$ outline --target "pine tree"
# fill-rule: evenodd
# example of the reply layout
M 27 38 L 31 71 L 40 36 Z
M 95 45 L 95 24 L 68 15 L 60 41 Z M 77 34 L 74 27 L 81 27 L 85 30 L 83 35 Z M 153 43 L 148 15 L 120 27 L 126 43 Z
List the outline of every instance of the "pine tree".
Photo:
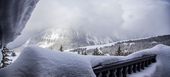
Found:
M 92 55 L 101 55 L 101 53 L 100 53 L 98 48 L 96 48 L 93 53 Z
M 84 55 L 88 55 L 86 51 L 85 50 Z
M 76 51 L 78 52 L 79 55 L 80 53 L 80 51 Z
M 2 59 L 1 64 L 1 68 L 3 68 L 10 64 L 12 62 L 9 62 L 13 60 L 9 59 L 10 55 L 9 56 L 10 53 L 9 48 L 8 50 L 5 46 L 1 52 L 2 52 Z
M 116 50 L 116 54 L 114 55 L 119 56 L 122 54 L 121 47 L 119 45 L 117 52 Z
M 63 46 L 61 45 L 59 50 L 62 52 L 63 52 Z

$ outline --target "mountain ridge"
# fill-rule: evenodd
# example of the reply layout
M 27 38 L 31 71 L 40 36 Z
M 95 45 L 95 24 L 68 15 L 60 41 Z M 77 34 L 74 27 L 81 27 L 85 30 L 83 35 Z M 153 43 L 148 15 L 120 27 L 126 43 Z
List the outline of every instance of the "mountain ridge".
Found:
M 118 50 L 119 46 L 120 47 L 122 52 L 124 53 L 128 53 L 126 55 L 131 53 L 145 49 L 154 47 L 155 45 L 162 44 L 170 46 L 170 35 L 163 35 L 159 36 L 151 37 L 139 39 L 127 40 L 119 41 L 112 43 L 102 45 L 92 46 L 81 47 L 74 49 L 67 50 L 65 51 L 76 52 L 86 52 L 88 54 L 93 54 L 96 49 L 99 49 L 100 51 L 101 53 L 101 50 L 103 54 L 115 55 L 117 50 Z

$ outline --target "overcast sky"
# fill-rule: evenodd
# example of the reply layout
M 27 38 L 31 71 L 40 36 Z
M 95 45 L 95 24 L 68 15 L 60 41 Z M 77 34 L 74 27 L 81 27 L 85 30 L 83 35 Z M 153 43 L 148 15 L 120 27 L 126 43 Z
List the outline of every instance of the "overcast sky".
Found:
M 21 36 L 20 36 L 13 42 L 17 42 L 22 40 L 23 44 L 28 38 L 38 34 L 46 29 L 51 28 L 73 28 L 78 30 L 87 31 L 93 33 L 97 35 L 106 36 L 111 36 L 109 35 L 116 37 L 120 39 L 126 39 L 139 38 L 157 35 L 161 35 L 170 34 L 170 4 L 168 1 L 164 0 L 40 0 L 40 1 L 34 11 L 31 18 L 27 24 L 27 25 L 23 31 Z

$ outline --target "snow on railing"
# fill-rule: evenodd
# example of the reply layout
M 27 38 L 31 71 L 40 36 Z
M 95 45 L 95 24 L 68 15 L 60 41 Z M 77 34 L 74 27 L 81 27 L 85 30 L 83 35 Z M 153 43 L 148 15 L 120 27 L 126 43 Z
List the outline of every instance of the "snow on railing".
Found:
M 128 74 L 136 73 L 137 71 L 141 72 L 139 71 L 144 70 L 144 68 L 149 66 L 151 64 L 155 62 L 156 62 L 156 55 L 152 54 L 153 55 L 145 55 L 141 57 L 138 57 L 131 59 L 120 61 L 114 63 L 108 64 L 102 64 L 98 66 L 94 67 L 93 66 L 93 70 L 96 75 L 96 77 L 127 77 L 127 73 Z

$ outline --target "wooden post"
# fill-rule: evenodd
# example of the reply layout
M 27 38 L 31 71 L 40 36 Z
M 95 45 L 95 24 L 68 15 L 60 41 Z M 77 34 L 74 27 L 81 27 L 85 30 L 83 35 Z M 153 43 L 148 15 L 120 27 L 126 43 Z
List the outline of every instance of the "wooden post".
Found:
M 100 72 L 98 76 L 96 77 L 102 77 L 103 76 L 101 72 Z
M 105 72 L 102 72 L 102 77 L 107 77 L 108 72 L 107 71 L 103 71 Z
M 115 75 L 116 70 L 110 70 L 110 74 L 109 77 L 117 77 L 115 76 L 116 74 Z
M 121 77 L 121 68 L 117 68 L 116 75 L 116 77 Z
M 145 61 L 145 67 L 148 67 L 148 61 Z
M 144 69 L 145 65 L 145 64 L 144 60 L 142 63 L 141 61 L 141 69 Z
M 128 67 L 128 74 L 131 74 L 132 72 L 132 66 L 130 64 Z
M 134 67 L 132 69 L 135 74 L 136 72 L 136 67 L 137 69 L 136 64 L 131 65 Z
M 127 77 L 127 67 L 125 67 L 127 66 L 123 67 L 122 73 L 123 75 L 123 77 Z
M 139 71 L 140 73 L 141 67 L 141 63 L 138 63 L 137 66 L 137 71 Z
M 152 62 L 151 58 L 149 61 L 148 59 L 148 64 L 149 66 Z

